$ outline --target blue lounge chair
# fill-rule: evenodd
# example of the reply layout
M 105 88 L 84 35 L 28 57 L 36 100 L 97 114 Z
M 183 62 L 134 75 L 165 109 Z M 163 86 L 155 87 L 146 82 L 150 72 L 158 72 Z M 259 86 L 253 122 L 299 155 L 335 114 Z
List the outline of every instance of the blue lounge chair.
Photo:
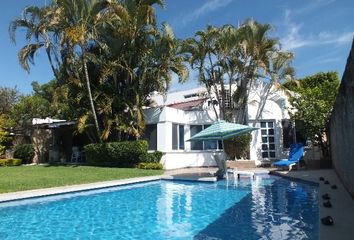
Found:
M 293 166 L 299 163 L 299 162 L 302 158 L 304 154 L 304 148 L 302 144 L 301 143 L 297 143 L 295 144 L 291 144 L 290 148 L 289 157 L 288 159 L 283 159 L 273 163 L 274 166 L 279 167 L 288 167 L 290 171 Z

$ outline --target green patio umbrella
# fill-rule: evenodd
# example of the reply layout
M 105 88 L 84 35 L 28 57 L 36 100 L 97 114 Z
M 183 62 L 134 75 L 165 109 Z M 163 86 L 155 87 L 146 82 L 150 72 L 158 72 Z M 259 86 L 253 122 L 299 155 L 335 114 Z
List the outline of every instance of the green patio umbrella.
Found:
M 188 141 L 218 140 L 222 140 L 222 144 L 224 147 L 224 139 L 226 139 L 241 135 L 258 129 L 258 128 L 251 127 L 246 125 L 239 124 L 227 122 L 223 120 L 219 120 L 207 128 L 203 130 L 189 139 Z M 216 173 L 217 178 L 222 178 L 226 174 L 226 164 L 225 160 L 221 160 L 215 155 L 215 160 L 217 164 L 219 169 Z
M 245 125 L 227 122 L 223 120 L 219 120 L 207 128 L 198 133 L 189 139 L 188 141 L 192 141 L 213 140 L 222 140 L 230 138 L 250 132 L 254 130 L 255 130 L 259 129 Z

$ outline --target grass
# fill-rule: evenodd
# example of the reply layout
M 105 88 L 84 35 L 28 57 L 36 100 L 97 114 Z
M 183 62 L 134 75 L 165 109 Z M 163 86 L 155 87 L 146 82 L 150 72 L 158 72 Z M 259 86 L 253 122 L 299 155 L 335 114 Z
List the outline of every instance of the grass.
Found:
M 164 172 L 161 170 L 148 170 L 129 168 L 107 168 L 101 167 L 79 166 L 19 166 L 17 167 L 0 167 L 0 193 L 3 193 L 19 191 L 35 189 L 70 185 L 96 182 L 103 181 L 116 180 L 137 177 L 159 175 Z

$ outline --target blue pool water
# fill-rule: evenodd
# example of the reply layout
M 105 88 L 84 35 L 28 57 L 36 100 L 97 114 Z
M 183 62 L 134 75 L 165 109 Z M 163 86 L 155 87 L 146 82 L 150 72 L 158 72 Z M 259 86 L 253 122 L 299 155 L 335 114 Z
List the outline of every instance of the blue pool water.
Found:
M 223 181 L 214 183 L 179 182 L 175 181 L 158 181 L 95 191 L 85 192 L 0 204 L 0 239 L 97 239 L 248 239 L 318 239 L 319 223 L 318 211 L 317 186 L 299 182 L 295 182 L 272 176 L 265 175 L 253 181 L 248 178 L 242 179 L 236 183 Z

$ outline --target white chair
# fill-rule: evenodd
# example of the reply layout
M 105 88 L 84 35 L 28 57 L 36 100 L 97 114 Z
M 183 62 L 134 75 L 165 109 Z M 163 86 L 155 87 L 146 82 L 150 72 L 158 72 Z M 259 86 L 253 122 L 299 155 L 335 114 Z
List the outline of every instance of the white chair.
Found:
M 72 149 L 71 162 L 76 163 L 80 161 L 81 159 L 81 153 L 79 149 L 79 147 L 72 147 Z

